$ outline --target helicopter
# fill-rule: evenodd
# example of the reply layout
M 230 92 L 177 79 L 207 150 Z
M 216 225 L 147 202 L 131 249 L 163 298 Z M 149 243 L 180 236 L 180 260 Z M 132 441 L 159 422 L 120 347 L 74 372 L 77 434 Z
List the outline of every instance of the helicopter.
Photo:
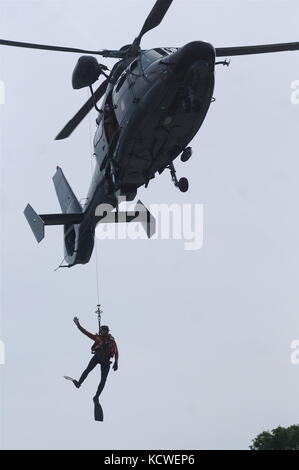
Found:
M 230 65 L 226 59 L 218 62 L 216 58 L 299 50 L 299 42 L 217 48 L 205 41 L 193 41 L 181 47 L 159 47 L 147 50 L 141 49 L 141 40 L 146 33 L 160 25 L 174 0 L 157 0 L 147 18 L 139 34 L 132 43 L 117 50 L 91 50 L 21 42 L 0 39 L 0 45 L 37 49 L 41 50 L 84 54 L 79 59 L 72 76 L 73 89 L 89 87 L 91 94 L 90 98 L 58 134 L 56 140 L 66 139 L 94 107 L 97 111 L 97 127 L 94 138 L 94 154 L 96 165 L 88 193 L 86 204 L 82 207 L 59 166 L 53 178 L 57 196 L 62 210 L 61 214 L 38 215 L 28 203 L 24 213 L 37 241 L 43 240 L 45 225 L 62 225 L 64 229 L 64 243 L 66 267 L 89 263 L 93 251 L 96 224 L 107 221 L 107 212 L 97 216 L 97 208 L 104 203 L 118 212 L 118 199 L 123 197 L 130 201 L 135 199 L 139 186 L 148 186 L 150 181 L 165 170 L 169 170 L 174 184 L 180 191 L 187 192 L 189 185 L 187 178 L 177 178 L 173 160 L 180 156 L 183 162 L 187 162 L 192 155 L 192 149 L 188 146 L 203 124 L 213 98 L 216 65 Z M 146 214 L 146 229 L 149 237 L 153 232 L 153 217 L 140 201 L 134 212 L 125 214 L 125 221 L 135 220 L 140 210 Z M 99 63 L 94 55 L 117 60 L 110 73 L 105 65 Z M 94 92 L 93 86 L 101 76 L 105 79 Z M 121 217 L 116 216 L 112 221 L 120 221 Z M 98 103 L 103 97 L 102 104 L 98 108 Z

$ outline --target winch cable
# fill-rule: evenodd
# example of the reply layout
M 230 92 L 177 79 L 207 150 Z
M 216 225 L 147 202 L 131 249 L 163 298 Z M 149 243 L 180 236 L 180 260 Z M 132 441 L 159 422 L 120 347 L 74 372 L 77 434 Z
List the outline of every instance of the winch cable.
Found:
M 96 240 L 95 239 L 94 246 L 95 267 L 96 273 L 96 282 L 97 302 L 98 306 L 100 303 L 100 288 L 99 269 L 99 265 L 98 267 L 99 261 L 98 257 L 99 258 Z M 91 122 L 91 112 L 89 115 L 89 133 L 90 137 L 89 141 L 90 149 L 90 161 L 91 177 L 92 179 L 94 169 L 93 160 L 94 156 L 93 151 L 93 140 Z

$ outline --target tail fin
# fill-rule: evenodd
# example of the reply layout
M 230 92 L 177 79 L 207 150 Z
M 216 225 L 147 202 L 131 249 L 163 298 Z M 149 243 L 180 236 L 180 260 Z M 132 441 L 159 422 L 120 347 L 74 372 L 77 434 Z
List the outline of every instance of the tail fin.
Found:
M 82 213 L 82 208 L 74 193 L 65 177 L 61 168 L 57 166 L 57 170 L 53 178 L 53 180 L 57 196 L 63 213 Z
M 38 243 L 40 243 L 44 237 L 45 236 L 45 232 L 44 227 L 45 226 L 44 222 L 40 216 L 36 213 L 32 207 L 28 204 L 24 210 L 24 214 L 29 224 Z
M 61 169 L 57 166 L 57 170 L 53 178 L 56 193 L 62 210 L 62 214 L 53 214 L 41 215 L 36 213 L 32 207 L 28 204 L 24 212 L 26 218 L 32 230 L 37 241 L 39 242 L 44 238 L 45 232 L 45 225 L 62 225 L 66 226 L 74 224 L 80 224 L 84 216 L 81 206 L 66 179 Z

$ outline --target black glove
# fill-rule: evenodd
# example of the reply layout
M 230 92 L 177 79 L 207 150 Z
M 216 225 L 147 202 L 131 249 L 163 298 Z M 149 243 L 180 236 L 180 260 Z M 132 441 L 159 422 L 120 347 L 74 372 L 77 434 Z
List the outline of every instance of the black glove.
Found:
M 116 361 L 113 366 L 113 370 L 116 371 L 118 370 L 118 364 Z

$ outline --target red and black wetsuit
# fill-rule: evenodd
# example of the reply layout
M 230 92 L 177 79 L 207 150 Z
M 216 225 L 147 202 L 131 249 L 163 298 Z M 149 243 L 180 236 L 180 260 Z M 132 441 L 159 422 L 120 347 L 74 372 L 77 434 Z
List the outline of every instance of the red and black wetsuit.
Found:
M 96 393 L 95 397 L 99 397 L 105 385 L 108 374 L 110 369 L 111 360 L 114 356 L 117 364 L 119 355 L 117 345 L 114 339 L 110 334 L 106 335 L 93 334 L 84 329 L 81 325 L 78 325 L 79 330 L 95 342 L 91 348 L 94 355 L 87 367 L 80 378 L 78 382 L 80 387 L 84 381 L 87 377 L 90 372 L 99 364 L 101 367 L 101 380 Z

